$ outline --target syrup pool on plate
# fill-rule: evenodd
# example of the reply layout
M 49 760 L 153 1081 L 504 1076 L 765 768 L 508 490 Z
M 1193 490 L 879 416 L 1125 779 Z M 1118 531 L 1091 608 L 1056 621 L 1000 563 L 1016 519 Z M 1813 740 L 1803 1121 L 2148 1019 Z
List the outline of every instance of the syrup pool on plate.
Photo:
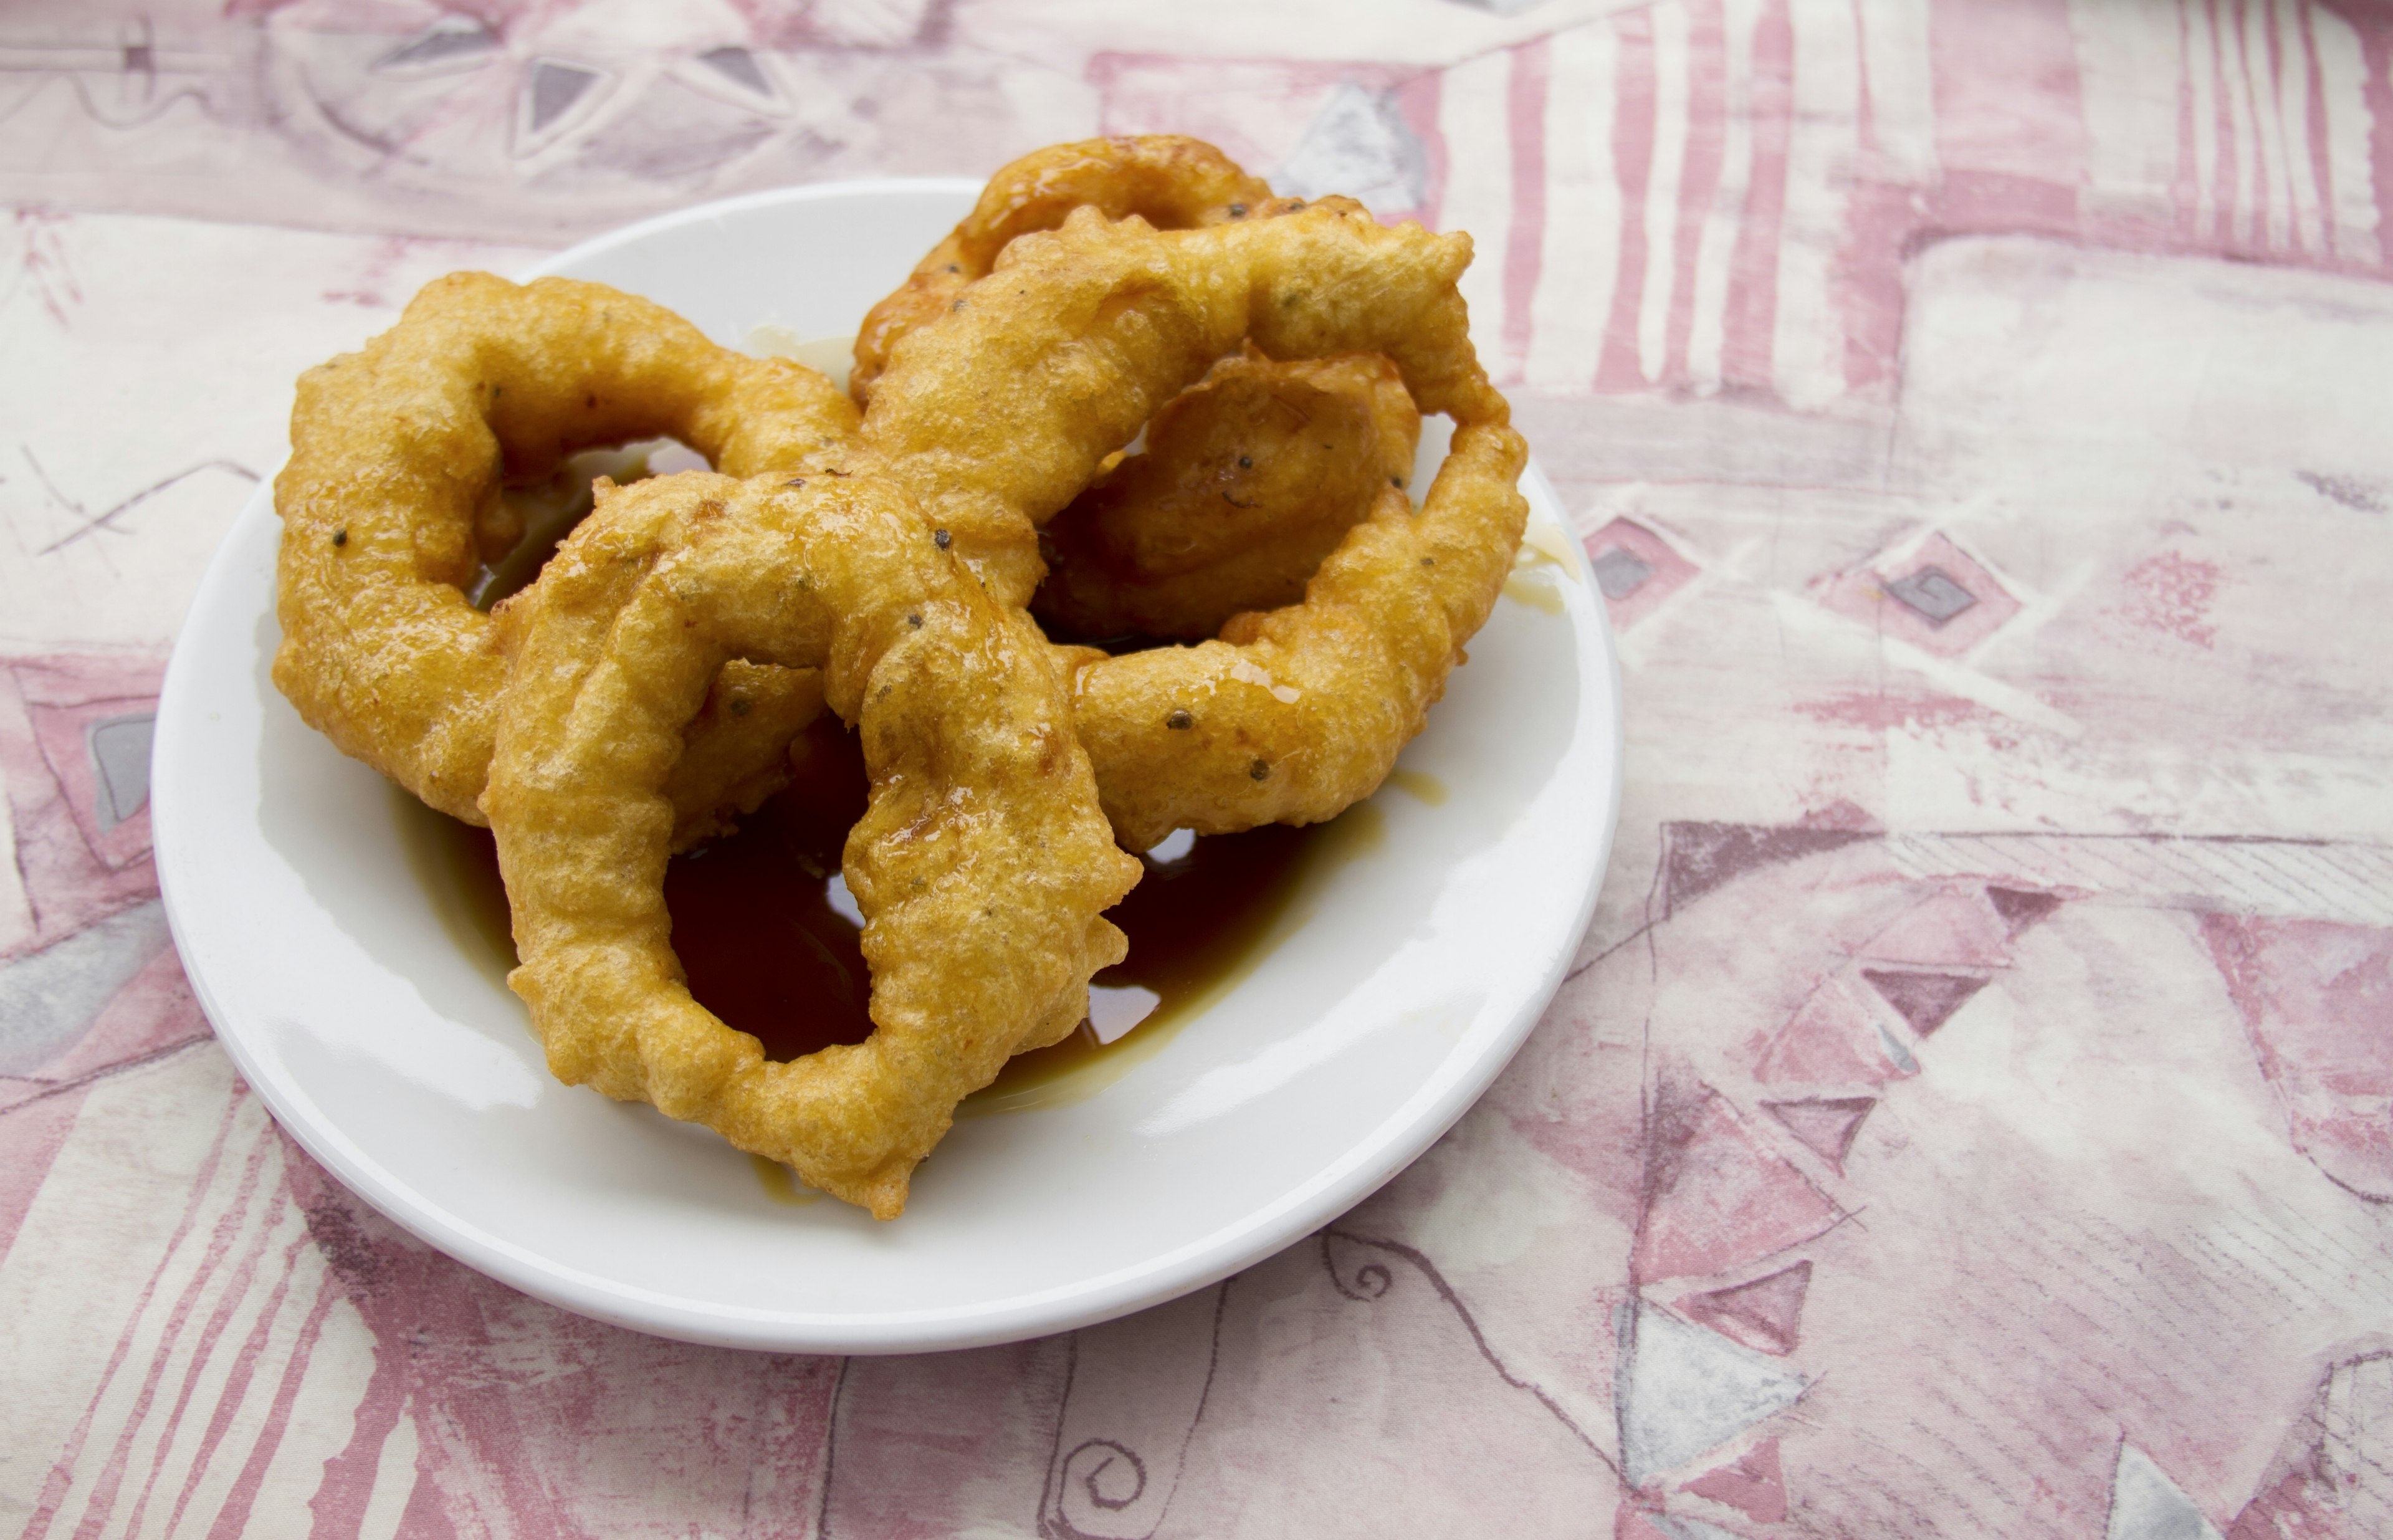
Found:
M 853 733 L 827 711 L 791 747 L 793 779 L 726 838 L 673 859 L 663 887 L 692 997 L 730 1025 L 757 1037 L 769 1059 L 782 1061 L 870 1036 L 870 975 L 860 950 L 861 917 L 839 873 L 843 841 L 866 804 L 867 777 Z M 1366 803 L 1329 824 L 1304 829 L 1275 827 L 1199 840 L 1182 832 L 1145 855 L 1141 883 L 1108 915 L 1130 937 L 1129 958 L 1092 979 L 1092 1019 L 1058 1045 L 1020 1055 L 959 1111 L 963 1116 L 1076 1101 L 1117 1078 L 1247 973 L 1284 932 L 1307 874 L 1374 841 L 1380 815 Z M 420 880 L 460 944 L 498 980 L 516 962 L 492 836 L 396 795 Z

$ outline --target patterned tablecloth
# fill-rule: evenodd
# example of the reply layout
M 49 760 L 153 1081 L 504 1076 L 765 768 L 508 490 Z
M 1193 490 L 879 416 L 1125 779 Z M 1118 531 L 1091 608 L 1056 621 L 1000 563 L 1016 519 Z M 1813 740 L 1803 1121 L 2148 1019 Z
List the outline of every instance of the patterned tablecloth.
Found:
M 0 1520 L 31 1535 L 1374 1535 L 2344 1537 L 2393 1535 L 2393 13 L 2362 0 L 1227 0 L 1190 8 L 1057 0 L 18 0 L 0 32 Z M 281 1135 L 212 1039 L 168 945 L 148 849 L 148 723 L 163 659 L 207 554 L 280 450 L 294 374 L 383 327 L 421 281 L 463 265 L 502 268 L 625 218 L 741 189 L 861 174 L 981 172 L 1048 140 L 1156 129 L 1208 136 L 1293 192 L 1345 191 L 1478 239 L 1468 291 L 1493 364 L 1585 537 L 1625 654 L 1629 739 L 1626 808 L 1601 907 L 1569 982 L 1510 1072 L 1432 1153 L 1336 1225 L 1226 1283 L 1122 1323 L 993 1351 L 847 1363 L 693 1349 L 599 1325 L 522 1298 L 417 1245 L 342 1190 Z

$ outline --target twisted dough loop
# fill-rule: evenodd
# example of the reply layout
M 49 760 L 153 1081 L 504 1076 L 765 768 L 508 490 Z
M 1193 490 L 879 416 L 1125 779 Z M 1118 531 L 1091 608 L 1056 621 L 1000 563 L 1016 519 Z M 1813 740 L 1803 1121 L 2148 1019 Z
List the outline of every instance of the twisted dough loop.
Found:
M 960 293 L 990 271 L 1004 248 L 1019 235 L 1055 228 L 1076 209 L 1088 207 L 1115 221 L 1135 215 L 1160 228 L 1190 228 L 1236 218 L 1271 198 L 1271 190 L 1209 143 L 1177 135 L 1101 138 L 1048 147 L 1011 163 L 990 178 L 971 213 L 919 263 L 906 283 L 868 311 L 855 346 L 851 389 L 859 405 L 866 404 L 897 339 L 947 311 Z
M 1277 359 L 1377 351 L 1393 361 L 1421 413 L 1445 412 L 1461 422 L 1505 421 L 1509 409 L 1478 366 L 1457 280 L 1471 256 L 1468 236 L 1379 226 L 1351 200 L 1327 199 L 1281 214 L 1188 230 L 1157 231 L 1134 219 L 1108 225 L 1094 209 L 1078 209 L 1056 232 L 1021 236 L 1007 247 L 992 275 L 964 294 L 961 307 L 900 339 L 867 413 L 853 463 L 887 475 L 906 488 L 1004 604 L 1026 607 L 1044 572 L 1035 533 L 1090 482 L 1105 457 L 1130 441 L 1158 408 L 1248 339 Z
M 1076 635 L 1210 636 L 1231 613 L 1291 602 L 1340 532 L 1368 514 L 1379 485 L 1340 460 L 1339 450 L 1368 451 L 1367 430 L 1349 418 L 1384 418 L 1382 397 L 1392 395 L 1411 413 L 1400 386 L 1378 393 L 1370 382 L 1305 359 L 1283 364 L 1258 355 L 1224 362 L 1238 367 L 1228 380 L 1210 380 L 1164 409 L 1150 424 L 1149 448 L 1062 517 L 1051 556 L 1059 566 L 1043 591 L 1041 615 Z M 864 403 L 898 338 L 948 312 L 1018 236 L 1053 229 L 1084 207 L 1112 221 L 1137 216 L 1157 228 L 1184 228 L 1273 214 L 1289 207 L 1211 145 L 1177 136 L 1097 139 L 1041 149 L 998 170 L 970 213 L 867 318 L 856 346 L 852 389 Z M 1238 548 L 1204 559 L 1186 551 L 1161 567 L 1151 560 L 1158 542 L 1185 546 L 1192 537 Z M 1329 431 L 1326 465 L 1291 424 L 1310 418 Z M 1409 473 L 1410 441 L 1391 475 Z M 1258 399 L 1281 410 L 1257 411 Z
M 1181 827 L 1204 834 L 1327 820 L 1377 790 L 1414 736 L 1502 590 L 1525 524 L 1526 505 L 1514 486 L 1527 458 L 1521 436 L 1504 424 L 1474 423 L 1458 428 L 1452 450 L 1418 514 L 1401 490 L 1387 489 L 1370 518 L 1353 528 L 1309 581 L 1301 605 L 1235 617 L 1213 642 L 1114 656 L 1075 648 L 1074 724 L 1098 771 L 1101 800 L 1120 841 L 1131 849 L 1145 849 Z
M 804 469 L 841 453 L 857 427 L 855 409 L 824 377 L 785 360 L 750 359 L 719 347 L 663 307 L 599 285 L 549 278 L 520 287 L 485 274 L 457 273 L 426 285 L 390 332 L 301 377 L 293 417 L 293 457 L 275 483 L 283 525 L 277 608 L 283 633 L 272 677 L 309 724 L 439 810 L 477 824 L 505 668 L 503 625 L 472 608 L 461 590 L 476 569 L 477 527 L 505 474 L 537 476 L 577 448 L 656 437 L 676 437 L 733 475 Z M 673 789 L 686 841 L 714 828 L 725 806 L 751 805 L 774 785 L 781 750 L 819 707 L 817 682 L 740 665 L 719 679 Z
M 1121 932 L 1099 916 L 1135 883 L 1140 866 L 1116 848 L 1070 723 L 1056 659 L 1024 616 L 999 608 L 948 555 L 898 489 L 866 477 L 738 481 L 691 473 L 611 489 L 530 592 L 484 805 L 496 836 L 522 963 L 513 975 L 558 1077 L 711 1126 L 738 1147 L 791 1165 L 806 1182 L 889 1219 L 904 1207 L 910 1172 L 948 1128 L 957 1101 L 989 1082 L 1010 1054 L 1066 1037 L 1087 1013 L 1089 974 L 1125 955 Z M 873 976 L 871 1038 L 780 1064 L 691 1000 L 672 951 L 661 885 L 673 815 L 663 790 L 711 675 L 729 657 L 824 671 L 830 704 L 858 729 L 872 786 L 870 805 L 848 839 L 844 873 L 866 920 L 862 942 Z
M 1157 409 L 1245 338 L 1279 359 L 1375 351 L 1393 361 L 1419 409 L 1455 419 L 1455 444 L 1419 514 L 1392 487 L 1308 582 L 1301 606 L 1229 620 L 1219 642 L 1109 658 L 1076 651 L 1075 724 L 1095 767 L 1105 809 L 1126 846 L 1144 849 L 1179 827 L 1209 833 L 1328 817 L 1377 789 L 1496 601 L 1525 526 L 1526 505 L 1515 488 L 1526 451 L 1473 351 L 1458 281 L 1471 254 L 1468 236 L 1378 226 L 1357 203 L 1335 198 L 1231 224 L 1167 233 L 1077 211 L 1057 233 L 1020 237 L 959 308 L 903 339 L 865 417 L 858 455 L 908 487 L 1003 603 L 1026 604 L 1041 573 L 1034 533 Z

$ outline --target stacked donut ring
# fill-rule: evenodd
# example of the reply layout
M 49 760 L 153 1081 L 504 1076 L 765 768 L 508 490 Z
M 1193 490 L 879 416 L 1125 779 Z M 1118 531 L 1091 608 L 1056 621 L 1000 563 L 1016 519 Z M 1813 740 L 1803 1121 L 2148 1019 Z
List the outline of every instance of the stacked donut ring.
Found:
M 300 378 L 292 423 L 293 456 L 276 480 L 276 505 L 285 526 L 278 564 L 278 615 L 283 634 L 273 666 L 273 681 L 309 724 L 442 812 L 477 824 L 507 665 L 500 624 L 469 605 L 464 590 L 481 558 L 510 541 L 503 482 L 542 477 L 571 450 L 664 436 L 679 439 L 733 476 L 809 470 L 845 451 L 858 422 L 855 409 L 823 376 L 783 360 L 751 359 L 720 347 L 664 307 L 600 285 L 549 278 L 520 287 L 485 274 L 457 273 L 433 281 L 410 303 L 399 324 L 358 353 L 320 365 Z M 673 786 L 682 846 L 697 842 L 777 789 L 786 743 L 820 708 L 817 680 L 741 663 L 726 666 L 691 729 Z
M 1494 604 L 1522 537 L 1523 447 L 1471 349 L 1458 283 L 1469 238 L 1380 225 L 1351 201 L 1280 202 L 1206 146 L 1148 139 L 1063 147 L 990 191 L 1014 215 L 968 220 L 876 314 L 857 346 L 862 415 L 818 374 L 717 349 L 667 311 L 595 285 L 456 276 L 430 286 L 392 332 L 304 379 L 277 504 L 284 518 L 276 681 L 310 723 L 440 809 L 492 827 L 522 963 L 513 975 L 558 1077 L 702 1124 L 886 1219 L 961 1101 L 1018 1052 L 1061 1039 L 1086 1015 L 1089 976 L 1124 956 L 1122 933 L 1102 916 L 1138 879 L 1137 851 L 1181 828 L 1206 833 L 1328 818 L 1378 788 Z M 1211 640 L 1122 654 L 1049 643 L 1033 618 L 1047 527 L 1178 397 L 1218 459 L 1240 402 L 1262 400 L 1252 375 L 1364 403 L 1352 510 L 1301 535 L 1321 556 L 1296 602 L 1227 614 Z M 661 881 L 670 853 L 726 825 L 778 785 L 787 742 L 825 702 L 859 734 L 872 792 L 844 860 L 873 979 L 870 1038 L 781 1064 L 691 999 L 672 950 Z M 477 551 L 507 533 L 490 507 L 503 475 L 539 474 L 573 449 L 661 434 L 682 438 L 716 468 L 611 486 L 528 589 L 484 617 L 462 592 Z M 1249 591 L 1288 595 L 1287 557 L 1236 563 L 1284 530 L 1243 526 L 1213 556 L 1229 571 L 1188 614 Z M 1389 466 L 1421 411 L 1454 419 L 1454 448 L 1418 510 Z M 1134 476 L 1105 514 L 1134 543 L 1143 510 Z

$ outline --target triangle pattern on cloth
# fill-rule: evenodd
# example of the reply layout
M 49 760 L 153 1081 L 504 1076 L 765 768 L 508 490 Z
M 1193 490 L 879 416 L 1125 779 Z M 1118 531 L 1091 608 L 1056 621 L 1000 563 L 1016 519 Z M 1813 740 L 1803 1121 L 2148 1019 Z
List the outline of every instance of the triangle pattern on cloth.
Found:
M 1800 1316 L 1812 1270 L 1811 1261 L 1804 1260 L 1744 1285 L 1685 1296 L 1675 1302 L 1680 1313 L 1748 1347 L 1780 1357 L 1789 1353 L 1798 1342 Z
M 1651 1516 L 1651 1522 L 1670 1540 L 1744 1540 L 1743 1536 L 1721 1527 L 1703 1520 L 1677 1515 L 1655 1514 Z
M 1633 1276 L 1641 1283 L 1661 1278 L 1708 1275 L 1737 1268 L 1818 1234 L 1841 1217 L 1838 1208 L 1789 1161 L 1762 1146 L 1744 1126 L 1725 1098 L 1706 1085 L 1664 1077 L 1655 1087 L 1646 1131 L 1644 1199 L 1632 1261 Z
M 1639 1299 L 1618 1306 L 1615 1320 L 1620 1343 L 1614 1388 L 1625 1476 L 1631 1487 L 1643 1487 L 1657 1477 L 1689 1464 L 1797 1402 L 1809 1382 L 1768 1359 Z
M 1936 893 L 1907 910 L 1866 943 L 1862 953 L 1872 959 L 1902 964 L 1996 967 L 2008 965 L 2007 945 L 2014 929 L 1982 892 L 1971 891 Z
M 1747 872 L 1796 860 L 1869 838 L 1866 831 L 1844 829 L 1753 826 L 1725 823 L 1675 822 L 1665 825 L 1664 916 L 1676 915 L 1694 899 Z
M 1735 1508 L 1759 1522 L 1774 1523 L 1785 1519 L 1787 1507 L 1777 1438 L 1762 1440 L 1740 1458 L 1681 1484 L 1679 1490 Z
M 2143 1452 L 2123 1440 L 2115 1469 L 2105 1540 L 2221 1540 L 2220 1533 L 2188 1495 Z
M 2052 893 L 1989 885 L 1985 890 L 1986 897 L 2007 925 L 2010 935 L 2015 936 L 2057 910 L 2063 902 L 2061 895 Z
M 1661 1526 L 1663 1517 L 1648 1507 L 1641 1506 L 1634 1497 L 1622 1499 L 1616 1513 L 1613 1540 L 1677 1540 L 1677 1536 Z
M 1920 1038 L 1930 1037 L 1990 981 L 1985 978 L 1968 974 L 1863 968 L 1861 974 L 1888 1000 Z
M 1762 1083 L 1879 1084 L 1917 1072 L 1916 1063 L 1906 1064 L 1910 1054 L 1896 1045 L 1891 1049 L 1876 1021 L 1838 979 L 1824 980 L 1770 1040 L 1754 1072 Z
M 1863 1122 L 1877 1103 L 1874 1097 L 1765 1101 L 1760 1105 L 1805 1145 L 1826 1161 L 1841 1177 L 1843 1159 L 1850 1151 Z

